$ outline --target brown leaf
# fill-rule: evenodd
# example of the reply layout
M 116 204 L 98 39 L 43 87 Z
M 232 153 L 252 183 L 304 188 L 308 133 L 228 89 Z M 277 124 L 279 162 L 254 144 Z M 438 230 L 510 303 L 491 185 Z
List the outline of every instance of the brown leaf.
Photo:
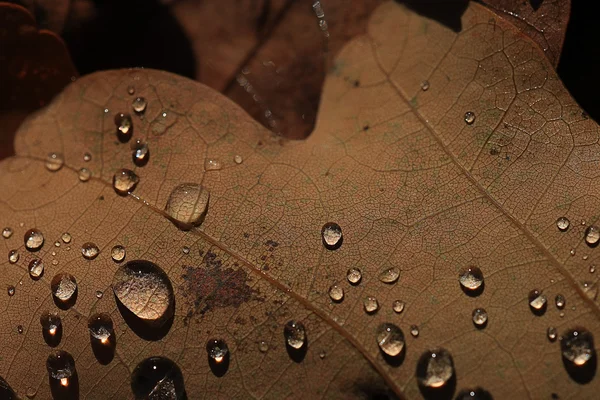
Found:
M 598 125 L 584 117 L 537 46 L 506 21 L 497 19 L 484 7 L 472 3 L 463 16 L 460 34 L 390 1 L 372 14 L 367 33 L 345 45 L 328 75 L 315 131 L 306 141 L 290 141 L 275 137 L 223 96 L 199 84 L 168 73 L 150 70 L 111 71 L 90 75 L 69 86 L 51 105 L 23 123 L 16 140 L 17 156 L 0 163 L 0 219 L 15 232 L 3 241 L 6 253 L 17 248 L 21 257 L 15 264 L 3 261 L 3 283 L 17 287 L 14 296 L 0 296 L 5 318 L 0 330 L 3 341 L 0 375 L 20 394 L 37 392 L 38 399 L 51 396 L 44 364 L 49 353 L 37 322 L 41 311 L 57 309 L 49 293 L 50 279 L 59 272 L 71 272 L 79 284 L 75 306 L 61 313 L 64 333 L 59 347 L 74 355 L 81 398 L 130 398 L 130 374 L 145 357 L 160 355 L 174 360 L 182 370 L 188 398 L 329 398 L 420 397 L 415 375 L 417 360 L 425 350 L 443 346 L 453 355 L 457 389 L 482 385 L 497 398 L 594 397 L 599 388 L 598 379 L 564 367 L 559 344 L 546 339 L 547 327 L 556 327 L 560 334 L 579 324 L 598 335 L 600 309 L 581 282 L 596 282 L 588 267 L 599 262 L 598 249 L 585 245 L 584 230 L 597 222 Z M 139 259 L 151 261 L 167 273 L 175 293 L 175 314 L 162 336 L 139 338 L 137 329 L 110 291 L 114 275 L 124 262 Z M 172 191 L 184 183 L 199 183 L 210 192 L 207 215 L 199 227 L 173 223 L 163 211 Z M 150 158 L 144 167 L 135 167 L 130 146 L 116 137 L 115 114 L 129 111 L 136 95 L 148 100 L 144 117 L 133 115 L 134 137 L 148 142 Z M 97 311 L 111 314 L 116 332 L 116 354 L 107 365 L 98 362 L 86 328 L 86 318 Z M 377 326 L 390 321 L 403 329 L 407 348 L 400 360 L 384 359 L 376 342 Z M 458 271 L 474 264 L 482 269 L 486 287 L 479 296 L 466 296 L 459 287 Z M 308 344 L 301 353 L 286 348 L 283 333 L 286 322 L 293 319 L 305 325 Z M 206 342 L 211 338 L 224 339 L 231 353 L 226 371 L 207 362 Z M 113 174 L 122 168 L 133 169 L 140 179 L 132 194 L 124 198 L 111 188 Z M 335 251 L 324 248 L 320 231 L 326 222 L 339 223 L 344 241 Z M 34 226 L 44 233 L 45 243 L 38 253 L 25 250 L 22 234 Z M 550 303 L 542 316 L 530 312 L 528 294 L 534 287 L 544 292 Z M 45 170 L 47 153 L 55 151 L 64 154 L 65 165 L 55 173 Z M 33 257 L 44 259 L 45 273 L 38 281 L 27 277 L 27 267 Z M 484 307 L 490 316 L 486 328 L 474 328 L 472 310 Z M 101 251 L 92 261 L 81 256 L 81 245 L 93 241 Z M 118 244 L 126 247 L 126 260 L 119 265 L 110 258 L 111 248 Z M 363 311 L 363 299 L 375 295 L 381 308 L 371 315 Z M 381 283 L 379 275 L 390 268 L 400 270 L 397 283 Z M 330 300 L 327 290 L 335 283 L 346 292 L 341 303 Z M 354 287 L 345 276 L 351 266 L 362 269 L 362 280 Z M 558 311 L 552 302 L 557 293 L 566 297 L 567 307 Z M 555 223 L 563 215 L 571 220 L 569 229 L 562 233 Z M 392 303 L 399 298 L 407 303 L 402 313 L 393 312 Z M 93 176 L 83 183 L 77 177 L 84 166 Z M 206 204 L 206 197 L 196 196 L 188 204 Z M 161 291 L 146 298 L 164 298 L 166 284 Z M 65 231 L 72 235 L 68 244 L 59 239 Z M 418 337 L 410 336 L 411 325 L 418 326 Z

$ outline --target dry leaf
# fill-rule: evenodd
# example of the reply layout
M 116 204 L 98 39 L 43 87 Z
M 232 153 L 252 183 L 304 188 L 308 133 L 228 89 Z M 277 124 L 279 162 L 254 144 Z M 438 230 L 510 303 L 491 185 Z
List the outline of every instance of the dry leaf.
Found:
M 52 349 L 45 344 L 38 320 L 44 310 L 57 310 L 50 293 L 50 281 L 59 272 L 70 272 L 79 283 L 75 306 L 61 311 L 63 332 L 60 347 L 74 356 L 78 379 L 68 382 L 84 398 L 131 398 L 130 374 L 144 358 L 159 355 L 175 361 L 182 370 L 188 398 L 342 398 L 421 397 L 415 378 L 418 357 L 428 349 L 443 347 L 453 355 L 456 391 L 481 385 L 497 398 L 594 398 L 600 386 L 588 367 L 574 372 L 563 365 L 559 343 L 547 340 L 547 328 L 557 327 L 559 334 L 579 325 L 598 335 L 599 309 L 586 282 L 596 283 L 588 268 L 599 261 L 598 249 L 585 244 L 584 231 L 597 220 L 598 125 L 584 117 L 557 78 L 550 63 L 531 40 L 478 4 L 471 4 L 464 14 L 460 34 L 392 2 L 380 6 L 371 17 L 367 34 L 346 44 L 327 78 L 315 131 L 304 141 L 289 141 L 274 137 L 223 96 L 199 84 L 168 73 L 149 70 L 111 71 L 90 75 L 69 86 L 52 104 L 25 122 L 16 138 L 17 156 L 1 162 L 0 220 L 15 232 L 3 242 L 5 255 L 16 248 L 21 256 L 16 263 L 2 262 L 4 285 L 15 285 L 14 295 L 0 296 L 5 318 L 0 330 L 3 341 L 0 375 L 21 395 L 36 392 L 39 399 L 50 397 L 45 361 Z M 141 331 L 110 289 L 119 266 L 137 258 L 153 262 L 166 272 L 175 294 L 175 314 L 166 325 Z M 193 218 L 176 225 L 162 212 L 173 190 L 185 183 L 201 184 L 211 194 L 172 204 L 209 205 L 206 217 L 198 228 Z M 113 316 L 117 352 L 107 365 L 98 362 L 87 329 L 87 317 L 101 311 Z M 122 116 L 120 137 L 116 135 L 115 114 L 133 113 L 132 102 L 139 95 L 148 102 L 143 117 L 132 115 L 133 136 L 148 143 L 149 159 L 143 168 L 135 166 Z M 377 327 L 383 322 L 396 323 L 404 332 L 406 347 L 401 359 L 385 359 L 377 346 Z M 146 293 L 147 309 L 133 296 L 123 300 L 133 309 L 159 310 L 169 286 L 159 273 Z M 466 296 L 459 287 L 458 271 L 473 265 L 482 268 L 486 286 L 479 296 Z M 300 353 L 285 347 L 284 325 L 293 319 L 305 325 L 308 344 Z M 130 196 L 117 195 L 112 187 L 113 174 L 122 168 L 133 169 L 140 179 Z M 224 339 L 231 353 L 227 368 L 209 363 L 205 345 L 210 338 Z M 344 241 L 334 251 L 324 247 L 320 229 L 329 221 L 341 225 Z M 45 243 L 37 253 L 25 250 L 23 236 L 32 227 L 44 233 Z M 548 296 L 545 314 L 531 312 L 528 297 L 534 287 Z M 27 269 L 32 258 L 44 260 L 44 275 L 38 280 L 29 279 Z M 474 327 L 472 311 L 483 306 L 490 317 L 484 329 Z M 362 309 L 365 297 L 375 296 L 380 308 L 370 315 Z M 348 268 L 361 268 L 362 280 L 355 286 L 347 281 Z M 117 264 L 110 256 L 114 245 L 126 247 L 125 260 Z M 327 292 L 334 283 L 344 290 L 343 301 L 332 301 Z M 58 157 L 47 161 L 48 152 L 62 152 L 66 164 L 56 172 Z M 556 225 L 557 217 L 568 217 L 571 223 L 564 233 Z M 553 305 L 556 294 L 564 295 L 566 307 L 560 311 Z M 327 229 L 328 246 L 335 242 L 336 228 Z M 393 309 L 395 299 L 406 302 L 402 314 Z M 157 389 L 174 390 L 180 382 L 173 380 Z M 34 231 L 28 245 L 40 242 Z M 68 244 L 60 239 L 68 231 Z

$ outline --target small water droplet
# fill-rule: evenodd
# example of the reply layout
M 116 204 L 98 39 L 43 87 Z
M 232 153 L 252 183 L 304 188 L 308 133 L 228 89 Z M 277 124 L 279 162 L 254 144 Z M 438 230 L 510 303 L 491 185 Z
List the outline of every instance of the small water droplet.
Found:
M 600 230 L 597 226 L 591 225 L 586 229 L 585 234 L 585 239 L 586 243 L 590 246 L 594 246 L 597 245 L 600 240 Z
M 343 300 L 344 296 L 344 291 L 342 287 L 336 284 L 333 284 L 329 289 L 329 297 L 335 302 L 340 302 Z
M 75 363 L 73 357 L 67 352 L 63 350 L 59 350 L 54 352 L 49 355 L 46 363 L 46 367 L 49 374 L 51 378 L 56 380 L 60 380 L 62 385 L 66 387 L 65 383 L 69 383 L 62 380 L 67 380 L 72 377 L 75 373 Z
M 416 338 L 417 337 L 419 336 L 420 330 L 419 332 L 419 327 L 416 325 L 411 325 L 410 328 L 410 332 L 412 336 Z
M 566 304 L 566 300 L 564 296 L 561 294 L 557 294 L 555 298 L 555 304 L 558 309 L 562 309 L 564 308 Z
M 95 293 L 95 296 L 99 299 L 101 299 L 103 296 L 103 292 L 99 290 L 98 289 Z
M 32 279 L 37 280 L 43 275 L 44 269 L 44 265 L 41 259 L 34 259 L 30 261 L 29 266 L 29 274 Z
M 333 222 L 329 222 L 324 224 L 321 230 L 322 240 L 325 247 L 330 250 L 334 250 L 340 247 L 343 241 L 342 229 L 337 223 Z
M 595 354 L 593 335 L 584 328 L 576 328 L 568 331 L 560 338 L 561 350 L 564 358 L 576 366 L 580 367 L 586 364 L 589 360 L 593 358 Z
M 86 163 L 87 162 L 91 161 L 92 157 L 91 153 L 87 152 L 85 154 L 84 152 L 83 159 Z
M 143 141 L 139 139 L 131 144 L 133 161 L 137 166 L 141 167 L 147 164 L 150 156 L 149 145 Z
M 568 218 L 564 217 L 559 217 L 556 221 L 557 228 L 561 231 L 563 232 L 568 230 L 570 226 L 570 221 Z
M 34 399 L 37 394 L 37 389 L 36 389 L 32 387 L 28 387 L 26 391 L 26 396 L 30 399 Z
M 327 354 L 326 351 L 322 350 L 319 354 L 319 358 L 322 360 L 325 359 Z
M 370 314 L 374 313 L 379 309 L 379 305 L 377 299 L 373 296 L 367 296 L 363 301 L 364 310 L 368 313 Z
M 62 242 L 63 241 L 65 243 L 70 243 L 72 239 L 70 233 L 66 232 L 61 235 Z
M 96 244 L 92 242 L 87 242 L 82 245 L 81 251 L 84 258 L 88 260 L 92 260 L 96 258 L 99 254 L 100 250 Z
M 185 183 L 174 188 L 169 196 L 165 209 L 167 213 L 177 224 L 182 229 L 187 230 L 194 226 L 199 226 L 205 219 L 208 209 L 210 198 L 210 192 L 201 185 L 190 183 Z
M 91 177 L 91 172 L 89 169 L 85 168 L 81 168 L 78 173 L 78 177 L 81 182 L 88 182 Z
M 52 337 L 58 334 L 60 329 L 61 329 L 62 323 L 61 319 L 57 312 L 46 311 L 41 314 L 40 319 L 40 325 L 41 323 L 43 333 L 45 336 L 48 335 Z
M 394 283 L 398 280 L 400 273 L 399 269 L 397 268 L 390 268 L 381 272 L 378 277 L 381 282 L 390 284 Z
M 23 326 L 21 325 L 17 325 L 17 331 L 19 334 L 23 334 L 24 330 Z
M 5 227 L 2 232 L 2 236 L 6 239 L 10 238 L 12 236 L 13 232 L 12 228 L 8 227 Z
M 596 269 L 597 268 L 593 265 L 592 264 L 589 268 L 589 273 L 593 274 L 594 272 L 595 274 Z
M 46 169 L 52 172 L 55 172 L 61 169 L 64 164 L 64 157 L 59 153 L 51 152 L 53 153 L 49 153 L 46 159 L 45 165 Z
M 132 171 L 128 169 L 121 169 L 114 173 L 113 180 L 113 187 L 116 193 L 120 195 L 124 196 L 133 191 L 139 182 L 139 177 Z
M 89 317 L 88 322 L 88 327 L 90 334 L 92 340 L 96 340 L 101 344 L 109 344 L 110 341 L 113 340 L 114 336 L 113 322 L 110 316 L 106 313 L 96 313 Z
M 15 249 L 11 250 L 10 250 L 8 254 L 8 259 L 11 264 L 14 264 L 18 262 L 20 257 L 20 256 L 19 252 Z
M 475 120 L 476 117 L 474 112 L 468 111 L 467 111 L 464 116 L 464 121 L 469 125 L 473 124 Z
M 228 357 L 229 351 L 228 347 L 225 341 L 220 339 L 209 339 L 206 345 L 206 349 L 209 359 L 218 364 L 222 363 Z
M 124 260 L 126 255 L 126 248 L 120 245 L 115 245 L 111 250 L 111 257 L 113 261 L 118 263 L 123 261 Z
M 216 159 L 206 159 L 204 165 L 204 170 L 206 171 L 210 171 L 219 170 L 223 167 L 220 161 Z
M 405 307 L 405 303 L 403 301 L 399 300 L 395 300 L 392 305 L 393 311 L 398 314 L 403 312 Z
M 241 164 L 243 161 L 243 159 L 241 155 L 235 155 L 234 158 L 234 162 L 237 164 Z
M 284 327 L 284 335 L 287 345 L 294 349 L 301 349 L 304 345 L 306 341 L 306 334 L 304 325 L 298 321 L 291 320 L 286 323 Z
M 476 266 L 472 266 L 470 267 L 461 269 L 459 272 L 459 282 L 461 286 L 465 291 L 473 293 L 479 291 L 482 286 L 484 282 L 483 274 L 480 268 Z
M 77 285 L 75 277 L 68 273 L 62 273 L 55 275 L 51 282 L 51 290 L 53 295 L 59 302 L 64 303 L 69 303 L 73 298 L 77 291 Z
M 355 285 L 359 284 L 362 278 L 362 274 L 360 269 L 354 267 L 347 270 L 347 279 L 350 284 Z
M 10 297 L 14 296 L 16 290 L 15 287 L 16 286 L 10 285 L 7 288 L 7 292 Z
M 397 326 L 391 323 L 384 323 L 378 326 L 376 338 L 379 347 L 387 356 L 395 357 L 399 355 L 402 351 L 404 349 L 405 341 L 404 335 L 401 329 Z
M 187 246 L 183 246 L 182 250 L 183 254 L 187 254 L 186 255 L 190 253 L 190 248 Z
M 598 295 L 598 287 L 595 282 L 585 281 L 583 282 L 582 282 L 581 286 L 584 292 L 588 298 L 595 301 L 597 299 Z
M 488 317 L 488 315 L 485 309 L 481 308 L 476 308 L 472 313 L 472 319 L 474 324 L 478 327 L 483 327 L 487 325 Z
M 557 329 L 554 327 L 548 327 L 547 332 L 547 337 L 550 342 L 554 342 L 557 338 Z
M 429 81 L 425 80 L 421 82 L 421 90 L 423 91 L 427 91 L 429 89 L 430 85 Z
M 454 374 L 454 366 L 451 354 L 446 350 L 441 348 L 424 352 L 420 357 L 417 363 L 416 376 L 420 385 L 427 388 L 440 388 L 446 385 L 452 378 Z
M 570 251 L 570 255 L 573 256 L 575 256 L 576 252 L 576 251 L 573 247 Z
M 158 399 L 181 400 L 187 397 L 184 384 L 183 376 L 179 367 L 172 360 L 162 357 L 150 357 L 139 363 L 134 370 L 131 376 L 131 389 L 136 399 Z
M 58 241 L 55 241 L 54 245 L 56 246 L 54 247 L 60 247 L 61 245 L 60 241 L 56 240 Z M 56 256 L 56 252 L 52 252 L 52 255 L 55 256 Z
M 465 389 L 461 390 L 457 395 L 456 400 L 493 400 L 491 394 L 487 391 L 481 388 L 477 387 L 478 388 Z
M 135 88 L 132 86 L 128 86 L 127 91 L 127 92 L 129 95 L 133 95 L 135 92 Z
M 529 304 L 532 311 L 537 312 L 544 311 L 546 307 L 547 303 L 547 299 L 545 295 L 538 289 L 534 289 L 530 291 L 528 298 Z
M 34 251 L 39 250 L 43 246 L 44 240 L 43 234 L 39 230 L 35 229 L 30 229 L 25 233 L 24 238 L 25 247 L 30 251 Z
M 145 111 L 147 106 L 147 102 L 145 98 L 143 97 L 137 97 L 137 98 L 133 100 L 132 105 L 133 110 L 138 114 L 143 114 Z
M 267 342 L 263 340 L 262 340 L 258 342 L 258 347 L 260 352 L 265 353 L 269 350 L 269 346 Z

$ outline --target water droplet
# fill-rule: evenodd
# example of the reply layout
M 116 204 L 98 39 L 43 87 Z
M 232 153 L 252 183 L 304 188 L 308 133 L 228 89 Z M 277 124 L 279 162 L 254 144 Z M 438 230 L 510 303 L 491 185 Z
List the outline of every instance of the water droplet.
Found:
M 416 376 L 420 385 L 427 388 L 440 388 L 447 384 L 452 378 L 454 374 L 454 366 L 451 354 L 446 350 L 442 348 L 424 352 L 420 357 L 417 363 Z
M 342 229 L 337 223 L 329 222 L 323 225 L 321 232 L 322 238 L 323 243 L 326 248 L 330 250 L 334 250 L 340 247 L 343 241 Z
M 564 308 L 566 304 L 566 300 L 564 296 L 561 294 L 557 294 L 555 298 L 555 304 L 558 309 L 562 309 Z
M 60 316 L 55 312 L 46 311 L 40 315 L 40 322 L 44 336 L 48 335 L 52 337 L 58 334 L 62 326 L 62 322 Z
M 426 81 L 421 82 L 421 90 L 423 91 L 427 91 L 429 89 L 430 85 L 429 81 L 425 80 Z
M 91 161 L 92 157 L 91 153 L 87 152 L 85 154 L 84 152 L 83 159 L 86 163 L 87 162 Z
M 547 303 L 547 298 L 542 292 L 537 289 L 532 289 L 529 294 L 528 299 L 530 307 L 534 312 L 542 312 L 545 310 Z
M 260 352 L 265 353 L 269 350 L 269 346 L 267 342 L 263 340 L 261 340 L 260 342 L 259 340 L 258 347 Z
M 363 303 L 364 309 L 367 313 L 371 314 L 376 312 L 379 309 L 379 305 L 377 299 L 373 296 L 368 296 L 364 299 Z
M 37 389 L 36 389 L 32 387 L 28 387 L 26 391 L 26 396 L 30 399 L 34 399 L 37 394 Z
M 133 161 L 137 166 L 141 167 L 147 164 L 150 156 L 149 148 L 148 144 L 139 139 L 131 144 Z
M 14 250 L 10 250 L 8 254 L 8 259 L 11 264 L 13 264 L 17 263 L 20 257 L 20 255 L 17 250 L 13 249 Z
M 48 372 L 51 378 L 56 380 L 60 380 L 62 385 L 64 386 L 68 385 L 68 379 L 72 377 L 75 373 L 75 363 L 73 357 L 67 352 L 62 350 L 58 350 L 50 354 L 47 359 L 46 366 Z M 67 380 L 66 382 L 63 380 Z
M 243 159 L 241 155 L 235 155 L 234 158 L 234 162 L 237 164 L 241 164 L 243 161 Z
M 10 297 L 14 296 L 16 290 L 15 287 L 16 286 L 10 285 L 7 288 L 7 292 Z
M 410 332 L 412 336 L 416 338 L 417 337 L 419 336 L 420 330 L 419 332 L 419 327 L 416 325 L 411 325 L 410 328 Z
M 57 153 L 51 152 L 53 153 L 49 153 L 46 159 L 45 165 L 46 169 L 52 172 L 54 172 L 60 170 L 64 164 L 64 158 L 61 153 Z
M 598 287 L 594 282 L 584 281 L 581 285 L 582 288 L 587 297 L 592 300 L 596 300 L 598 295 Z
M 405 307 L 405 303 L 403 301 L 399 300 L 395 300 L 392 305 L 393 311 L 398 314 L 403 312 Z
M 360 269 L 354 267 L 347 270 L 347 279 L 350 284 L 355 285 L 359 284 L 362 278 L 362 274 Z
M 121 169 L 114 173 L 113 180 L 113 187 L 116 193 L 120 195 L 124 196 L 133 191 L 139 182 L 139 177 L 132 171 L 128 169 Z
M 595 274 L 596 269 L 597 268 L 593 265 L 592 264 L 589 268 L 589 273 L 593 274 L 594 272 Z
M 186 183 L 178 186 L 173 189 L 166 204 L 165 209 L 167 213 L 177 224 L 180 228 L 186 230 L 199 225 L 203 222 L 207 214 L 210 197 L 209 191 L 199 184 Z
M 143 322 L 156 326 L 160 326 L 173 317 L 174 311 L 174 295 L 172 285 L 166 273 L 158 266 L 151 262 L 143 260 L 135 260 L 128 262 L 119 268 L 114 276 L 112 287 L 114 294 L 122 306 Z
M 389 356 L 394 357 L 398 356 L 402 351 L 404 349 L 405 341 L 404 335 L 401 329 L 397 326 L 391 323 L 384 323 L 378 326 L 376 339 L 379 347 L 383 352 Z
M 556 223 L 557 227 L 560 231 L 564 231 L 563 232 L 568 230 L 570 225 L 570 221 L 568 218 L 564 217 L 561 217 L 556 220 Z
M 306 341 L 306 334 L 304 325 L 300 322 L 292 320 L 286 323 L 284 327 L 284 335 L 287 345 L 294 349 L 301 349 L 304 345 Z
M 484 282 L 483 274 L 480 268 L 476 266 L 472 266 L 470 267 L 461 269 L 459 272 L 459 282 L 462 288 L 467 292 L 473 293 L 477 292 L 481 289 Z
M 101 299 L 103 296 L 103 292 L 99 290 L 98 289 L 95 293 L 96 297 L 99 299 Z
M 34 259 L 30 261 L 29 266 L 29 274 L 32 279 L 37 280 L 43 275 L 44 269 L 44 265 L 41 259 Z
M 378 277 L 381 282 L 390 284 L 394 283 L 398 280 L 400 273 L 399 269 L 397 268 L 390 268 L 381 272 Z
M 597 245 L 600 240 L 600 229 L 596 226 L 592 225 L 587 228 L 585 232 L 585 239 L 586 243 L 590 246 L 594 246 Z
M 56 240 L 54 244 L 55 246 L 56 247 L 60 247 L 61 245 L 61 244 L 57 239 L 57 242 Z M 52 255 L 55 256 L 56 256 L 56 252 L 52 252 Z
M 585 365 L 588 361 L 594 357 L 595 353 L 593 335 L 584 328 L 577 328 L 567 331 L 560 339 L 561 349 L 563 357 L 568 361 L 579 367 Z
M 182 250 L 183 254 L 187 254 L 186 255 L 190 253 L 190 248 L 187 246 L 183 246 Z
M 481 308 L 475 308 L 472 314 L 472 319 L 474 324 L 478 327 L 484 327 L 487 323 L 488 319 L 488 315 L 485 309 Z
M 477 388 L 468 389 L 464 389 L 459 392 L 454 400 L 493 400 L 491 394 L 487 391 L 481 388 L 477 387 Z
M 110 341 L 113 340 L 114 336 L 113 322 L 110 316 L 106 313 L 98 313 L 89 317 L 88 322 L 88 327 L 90 334 L 92 340 L 100 341 L 100 344 L 109 344 Z
M 127 91 L 127 92 L 129 95 L 133 95 L 135 92 L 135 88 L 132 86 L 128 86 Z
M 319 358 L 322 360 L 325 359 L 327 354 L 326 351 L 322 350 L 319 354 Z
M 219 160 L 215 159 L 206 159 L 204 165 L 204 170 L 207 171 L 220 170 L 222 167 L 221 163 Z
M 220 339 L 211 339 L 207 341 L 206 348 L 207 353 L 209 358 L 216 363 L 221 363 L 226 360 L 228 356 L 229 350 L 227 345 L 225 341 Z
M 183 376 L 179 367 L 172 361 L 163 357 L 150 357 L 139 363 L 134 370 L 131 377 L 131 389 L 136 399 L 158 399 L 181 400 L 187 397 L 184 384 Z
M 56 299 L 62 303 L 69 303 L 74 297 L 77 291 L 77 285 L 76 280 L 71 274 L 63 272 L 55 275 L 51 282 L 51 290 L 53 295 Z
M 85 259 L 91 260 L 95 259 L 98 255 L 100 251 L 100 250 L 96 244 L 92 242 L 87 242 L 82 245 L 82 246 L 81 250 L 82 254 Z
M 126 251 L 124 247 L 120 245 L 116 245 L 112 248 L 111 252 L 111 256 L 112 260 L 118 263 L 123 261 L 124 260 L 126 255 Z
M 12 236 L 13 232 L 12 228 L 8 227 L 5 227 L 2 232 L 2 236 L 6 239 L 10 238 Z
M 344 291 L 342 287 L 336 284 L 333 284 L 329 289 L 329 295 L 331 299 L 335 302 L 340 302 L 343 300 L 344 296 Z
M 30 229 L 25 233 L 24 238 L 25 247 L 30 251 L 35 251 L 40 249 L 44 243 L 44 239 L 43 235 L 39 230 L 35 229 Z
M 137 98 L 133 100 L 132 105 L 133 110 L 138 114 L 143 114 L 145 111 L 147 106 L 147 102 L 144 97 L 137 97 Z
M 547 337 L 549 341 L 554 342 L 557 338 L 557 329 L 554 327 L 548 327 L 547 332 Z
M 78 177 L 81 182 L 88 182 L 91 177 L 91 172 L 89 169 L 85 168 L 81 168 L 78 173 Z
M 66 232 L 61 235 L 62 242 L 63 241 L 65 243 L 70 243 L 72 239 L 71 235 L 67 232 Z
M 570 250 L 570 254 L 571 256 L 575 256 L 576 252 L 576 251 L 574 248 Z
M 475 120 L 475 113 L 469 111 L 465 113 L 464 117 L 464 121 L 469 125 L 473 124 Z
M 23 326 L 21 325 L 17 325 L 17 331 L 19 334 L 23 334 L 24 330 Z

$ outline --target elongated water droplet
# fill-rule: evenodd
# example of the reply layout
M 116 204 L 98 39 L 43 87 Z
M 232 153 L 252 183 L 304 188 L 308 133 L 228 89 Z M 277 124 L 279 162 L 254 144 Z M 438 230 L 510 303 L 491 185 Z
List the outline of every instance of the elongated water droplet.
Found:
M 71 242 L 72 238 L 70 234 L 71 233 L 66 232 L 61 235 L 62 242 L 67 243 L 67 244 Z
M 150 157 L 150 153 L 148 144 L 139 139 L 132 143 L 131 147 L 132 151 L 132 157 L 135 164 L 140 167 L 146 165 Z
M 544 311 L 547 305 L 547 299 L 545 295 L 538 289 L 534 289 L 530 291 L 528 298 L 530 307 L 534 312 L 540 312 Z
M 378 326 L 376 339 L 379 347 L 383 352 L 389 356 L 394 357 L 398 356 L 402 351 L 404 349 L 405 341 L 404 335 L 401 329 L 397 326 L 391 323 L 385 323 Z
M 394 283 L 398 280 L 400 273 L 399 269 L 397 268 L 390 268 L 381 272 L 378 277 L 381 282 L 390 284 Z
M 49 374 L 52 379 L 59 380 L 63 386 L 68 386 L 68 379 L 72 377 L 75 373 L 75 363 L 73 357 L 67 351 L 59 350 L 50 354 L 46 362 L 46 367 Z
M 11 250 L 10 250 L 8 254 L 8 259 L 11 264 L 14 264 L 18 262 L 20 257 L 20 256 L 19 252 L 15 249 Z
M 564 308 L 566 304 L 566 300 L 564 296 L 561 294 L 557 294 L 555 298 L 555 304 L 558 309 L 562 309 Z
M 204 165 L 204 170 L 207 171 L 212 171 L 219 170 L 223 167 L 220 161 L 216 159 L 206 159 Z
M 418 337 L 420 332 L 418 326 L 413 324 L 413 325 L 410 326 L 410 332 L 413 337 Z
M 334 250 L 340 247 L 343 241 L 342 229 L 337 223 L 333 222 L 329 222 L 324 224 L 321 231 L 322 239 L 323 243 L 326 248 L 330 250 Z
M 587 228 L 585 232 L 585 239 L 586 243 L 590 246 L 594 246 L 597 245 L 600 240 L 600 229 L 596 226 L 592 225 Z
M 584 293 L 585 293 L 588 298 L 595 301 L 597 299 L 598 295 L 598 287 L 596 283 L 588 281 L 584 281 L 581 285 L 582 288 Z
M 113 180 L 113 187 L 116 193 L 120 195 L 124 196 L 133 191 L 139 182 L 139 177 L 132 171 L 128 169 L 121 169 L 114 173 Z
M 354 267 L 347 270 L 347 279 L 350 284 L 355 285 L 359 284 L 362 278 L 362 274 L 360 269 Z
M 227 358 L 229 353 L 229 349 L 225 341 L 220 339 L 209 339 L 206 345 L 206 349 L 209 359 L 218 364 L 222 363 Z
M 474 112 L 468 111 L 467 111 L 464 116 L 464 121 L 469 125 L 473 124 L 474 122 L 476 117 Z
M 182 400 L 187 398 L 185 389 L 183 376 L 179 367 L 172 360 L 162 357 L 150 357 L 139 363 L 134 370 L 131 377 L 131 388 L 136 400 L 140 400 L 144 399 L 151 400 Z
M 554 342 L 557 338 L 557 329 L 554 327 L 548 327 L 547 332 L 547 336 L 549 341 Z
M 485 309 L 481 308 L 477 308 L 473 311 L 472 315 L 472 319 L 474 324 L 478 327 L 484 327 L 487 323 L 488 319 L 488 315 Z
M 81 250 L 82 254 L 85 259 L 91 260 L 95 259 L 98 255 L 100 251 L 100 250 L 96 244 L 92 242 L 87 242 L 82 245 L 82 246 Z
M 88 182 L 91 177 L 91 172 L 89 169 L 85 168 L 81 168 L 78 173 L 78 177 L 81 182 Z
M 55 275 L 51 282 L 51 290 L 54 297 L 58 300 L 63 303 L 67 303 L 72 300 L 77 291 L 77 283 L 75 277 L 68 273 L 62 273 Z
M 52 171 L 50 172 L 55 172 L 61 169 L 64 164 L 64 158 L 61 153 L 57 153 L 51 152 L 53 153 L 49 153 L 46 159 L 45 165 L 47 170 Z
M 333 284 L 329 289 L 329 297 L 335 302 L 340 302 L 343 300 L 344 296 L 344 291 L 342 287 L 336 284 Z
M 42 327 L 42 331 L 44 338 L 48 344 L 53 345 L 53 346 L 59 343 L 56 341 L 59 340 L 62 328 L 62 322 L 60 316 L 55 312 L 46 311 L 40 315 L 40 323 Z
M 286 323 L 284 327 L 284 335 L 287 345 L 294 349 L 299 349 L 303 347 L 306 341 L 306 334 L 304 325 L 298 321 L 291 320 Z
M 416 377 L 420 385 L 427 388 L 440 388 L 447 384 L 452 378 L 454 374 L 454 366 L 451 354 L 446 350 L 442 348 L 424 352 L 419 359 L 417 363 Z
M 137 98 L 133 100 L 132 105 L 133 110 L 138 114 L 143 114 L 145 111 L 147 106 L 147 102 L 144 97 L 137 97 Z
M 561 231 L 563 232 L 568 230 L 570 225 L 570 221 L 568 218 L 564 217 L 559 217 L 556 221 L 557 228 Z
M 480 268 L 476 266 L 469 266 L 471 267 L 461 269 L 459 272 L 459 282 L 461 286 L 466 292 L 471 293 L 476 293 L 481 290 L 484 280 L 483 274 Z
M 595 354 L 593 335 L 589 331 L 584 328 L 576 328 L 567 331 L 560 339 L 562 355 L 565 359 L 576 366 L 580 367 L 586 364 Z
M 368 313 L 370 314 L 374 313 L 379 309 L 379 305 L 377 299 L 373 296 L 367 296 L 363 301 L 364 310 Z
M 464 389 L 459 392 L 454 400 L 494 400 L 490 393 L 485 390 L 481 388 L 477 387 L 477 388 L 468 389 Z
M 403 301 L 399 300 L 395 300 L 392 305 L 392 307 L 394 312 L 399 314 L 403 312 L 405 307 L 405 303 Z
M 29 269 L 29 274 L 32 279 L 36 280 L 40 278 L 43 275 L 44 271 L 44 265 L 41 259 L 34 259 L 30 261 L 28 269 Z
M 107 345 L 114 337 L 114 333 L 113 322 L 110 316 L 106 313 L 98 313 L 89 317 L 88 322 L 88 328 L 90 333 L 91 339 L 97 341 L 101 344 Z
M 124 247 L 120 245 L 115 245 L 111 250 L 111 256 L 112 260 L 118 263 L 123 261 L 124 260 L 126 255 L 126 251 Z
M 6 239 L 10 238 L 12 236 L 13 232 L 12 228 L 8 227 L 5 227 L 2 232 L 2 236 Z
M 14 296 L 16 290 L 15 287 L 16 286 L 10 285 L 7 288 L 7 292 L 10 297 Z
M 38 250 L 43 246 L 44 240 L 43 234 L 38 230 L 34 228 L 29 230 L 25 233 L 24 238 L 25 247 L 30 251 L 34 251 Z
M 205 219 L 208 209 L 210 198 L 210 192 L 201 185 L 190 183 L 186 183 L 178 186 L 173 189 L 166 204 L 165 209 L 167 213 L 177 224 L 182 229 L 190 229 L 191 227 L 200 225 Z

